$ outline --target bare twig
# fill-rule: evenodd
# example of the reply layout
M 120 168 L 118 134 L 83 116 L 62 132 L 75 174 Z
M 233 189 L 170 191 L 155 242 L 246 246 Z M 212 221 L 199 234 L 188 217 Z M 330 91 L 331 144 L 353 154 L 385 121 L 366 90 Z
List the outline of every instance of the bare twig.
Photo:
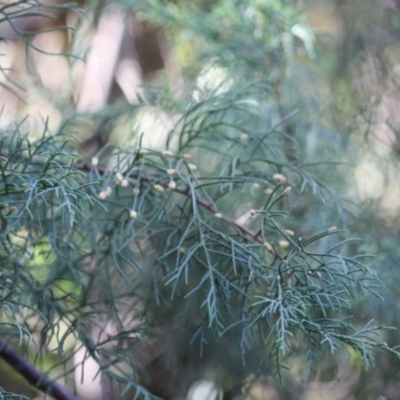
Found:
M 47 376 L 30 363 L 25 357 L 18 352 L 11 346 L 8 343 L 5 339 L 0 338 L 0 357 L 6 361 L 12 368 L 20 374 L 31 384 L 43 392 L 48 394 L 58 400 L 79 400 L 65 388 L 58 383 Z

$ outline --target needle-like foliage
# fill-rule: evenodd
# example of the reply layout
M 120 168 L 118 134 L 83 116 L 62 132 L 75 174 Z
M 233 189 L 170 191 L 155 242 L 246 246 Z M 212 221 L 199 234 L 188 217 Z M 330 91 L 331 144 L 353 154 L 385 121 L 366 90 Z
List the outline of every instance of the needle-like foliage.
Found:
M 46 371 L 65 379 L 80 370 L 89 356 L 98 364 L 99 375 L 121 388 L 120 396 L 128 398 L 150 398 L 153 393 L 154 369 L 182 378 L 180 386 L 168 388 L 182 396 L 204 365 L 218 371 L 225 390 L 239 391 L 246 378 L 278 375 L 282 379 L 290 355 L 302 354 L 311 372 L 321 352 L 333 353 L 345 345 L 356 350 L 367 367 L 373 363 L 373 350 L 377 347 L 399 355 L 380 338 L 386 327 L 351 319 L 354 304 L 375 295 L 377 280 L 368 267 L 370 254 L 360 254 L 351 235 L 333 225 L 345 226 L 347 204 L 331 182 L 331 173 L 339 176 L 346 163 L 327 156 L 326 143 L 333 149 L 338 143 L 328 134 L 316 143 L 320 157 L 309 156 L 306 137 L 309 126 L 303 108 L 286 99 L 289 85 L 278 69 L 291 67 L 286 45 L 277 32 L 296 19 L 290 6 L 254 6 L 254 16 L 243 21 L 245 2 L 227 2 L 211 10 L 209 18 L 192 17 L 190 34 L 200 33 L 215 46 L 208 49 L 212 55 L 224 51 L 225 56 L 210 63 L 228 74 L 215 88 L 199 86 L 185 96 L 185 106 L 175 104 L 170 107 L 178 115 L 162 148 L 144 145 L 143 137 L 133 146 L 122 149 L 107 145 L 91 160 L 80 157 L 74 149 L 78 146 L 67 122 L 55 135 L 45 130 L 41 138 L 33 140 L 27 132 L 3 130 L 0 146 L 0 310 L 0 338 L 22 347 L 28 344 L 40 355 L 55 354 L 56 359 Z M 143 17 L 179 31 L 188 8 L 141 2 L 135 5 Z M 145 105 L 110 113 L 109 119 L 123 117 L 149 105 L 167 108 L 157 95 Z M 7 6 L 1 6 L 5 20 L 12 18 Z M 76 354 L 84 348 L 85 358 L 77 362 Z M 228 73 L 230 54 L 235 54 Z M 44 389 L 54 395 L 51 386 Z
M 57 336 L 56 352 L 61 361 L 69 357 L 63 346 L 69 336 L 81 342 L 110 378 L 134 387 L 138 381 L 135 350 L 154 340 L 156 332 L 167 329 L 169 318 L 187 329 L 193 347 L 207 353 L 207 342 L 224 343 L 227 339 L 238 352 L 238 364 L 258 352 L 259 364 L 279 373 L 286 356 L 296 349 L 312 352 L 333 351 L 347 344 L 360 353 L 367 366 L 373 361 L 373 346 L 388 348 L 375 336 L 381 328 L 369 323 L 358 329 L 350 319 L 352 303 L 361 297 L 374 295 L 375 279 L 364 264 L 365 256 L 350 253 L 345 231 L 327 227 L 306 238 L 293 233 L 287 224 L 291 198 L 303 196 L 297 190 L 305 182 L 323 196 L 329 196 L 329 189 L 317 182 L 305 167 L 287 161 L 284 152 L 284 137 L 277 123 L 267 136 L 260 128 L 259 114 L 270 88 L 254 89 L 216 96 L 191 106 L 170 134 L 176 145 L 163 151 L 139 148 L 128 151 L 114 150 L 111 155 L 91 163 L 82 161 L 67 150 L 68 143 L 62 135 L 44 138 L 34 143 L 17 135 L 2 142 L 0 163 L 2 222 L 1 234 L 2 336 L 8 338 L 18 336 L 21 343 L 27 338 L 46 350 Z M 94 340 L 90 333 L 92 324 L 107 332 L 101 341 Z M 264 118 L 264 126 L 272 126 L 274 122 Z

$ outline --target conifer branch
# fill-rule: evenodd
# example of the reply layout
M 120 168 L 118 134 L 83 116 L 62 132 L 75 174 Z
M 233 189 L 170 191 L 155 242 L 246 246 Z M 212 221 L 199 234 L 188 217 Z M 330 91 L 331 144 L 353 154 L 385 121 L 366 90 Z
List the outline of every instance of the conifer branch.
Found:
M 255 241 L 261 244 L 265 244 L 263 239 L 260 234 L 241 224 L 231 217 L 218 211 L 211 203 L 203 199 L 197 198 L 196 199 L 197 204 L 208 210 L 208 211 L 214 215 L 218 213 L 221 219 L 234 226 L 246 235 Z M 93 167 L 89 163 L 79 162 L 72 165 L 75 169 L 85 172 L 89 172 L 92 168 L 96 168 L 100 175 L 106 175 L 114 172 L 104 167 L 99 166 Z M 167 184 L 163 184 L 158 179 L 145 177 L 141 176 L 141 181 L 150 184 L 155 184 L 153 183 L 161 184 L 165 189 L 169 188 L 169 189 L 184 196 L 189 197 L 191 194 L 189 189 L 176 188 L 170 189 Z M 266 246 L 266 250 L 279 260 L 281 258 L 272 246 Z M 38 156 L 33 156 L 31 161 L 39 162 L 45 164 L 46 160 L 42 157 Z M 13 154 L 12 156 L 17 162 L 25 157 L 19 154 Z M 8 157 L 9 153 L 6 149 L 0 152 L 0 157 Z M 138 177 L 132 173 L 128 176 L 134 179 Z M 70 165 L 65 164 L 65 167 L 70 167 Z

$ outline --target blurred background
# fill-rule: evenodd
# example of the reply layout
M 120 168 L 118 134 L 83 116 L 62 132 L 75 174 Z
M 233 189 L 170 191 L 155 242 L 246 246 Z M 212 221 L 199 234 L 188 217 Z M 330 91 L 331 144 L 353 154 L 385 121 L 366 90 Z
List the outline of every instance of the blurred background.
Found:
M 0 128 L 2 132 L 27 134 L 31 140 L 63 131 L 76 137 L 75 152 L 89 160 L 108 144 L 124 148 L 137 145 L 142 139 L 142 146 L 164 149 L 168 133 L 183 114 L 188 104 L 206 98 L 208 94 L 229 91 L 237 82 L 266 77 L 274 90 L 270 105 L 284 118 L 290 114 L 283 127 L 288 138 L 296 136 L 296 147 L 287 142 L 293 159 L 308 162 L 324 159 L 339 159 L 342 165 L 319 168 L 319 175 L 342 194 L 340 208 L 330 200 L 309 207 L 310 190 L 294 205 L 293 218 L 301 221 L 303 231 L 313 231 L 321 226 L 339 225 L 362 239 L 356 250 L 376 255 L 369 265 L 382 284 L 377 290 L 383 298 L 354 305 L 354 320 L 361 326 L 373 317 L 378 322 L 399 328 L 400 240 L 399 216 L 400 211 L 400 2 L 396 0 L 247 0 L 186 0 L 98 2 L 89 0 L 75 5 L 54 0 L 43 3 L 23 2 L 16 4 L 0 2 L 8 18 L 0 18 Z M 264 384 L 249 385 L 247 398 L 262 399 L 388 400 L 400 398 L 400 361 L 383 352 L 377 352 L 375 368 L 364 369 L 358 356 L 347 349 L 337 354 L 325 356 L 311 381 L 304 375 L 300 358 L 292 357 L 283 388 L 270 376 Z M 1 362 L 0 385 L 9 390 L 32 396 L 37 395 Z M 384 338 L 392 347 L 400 343 L 399 330 L 392 330 Z M 87 394 L 81 398 L 97 398 Z M 55 361 L 49 356 L 49 365 Z

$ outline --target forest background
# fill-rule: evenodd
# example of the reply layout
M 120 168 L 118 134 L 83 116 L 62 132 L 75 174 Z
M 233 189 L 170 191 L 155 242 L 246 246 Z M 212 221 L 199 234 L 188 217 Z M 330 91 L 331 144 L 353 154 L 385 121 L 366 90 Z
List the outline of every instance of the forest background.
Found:
M 1 2 L 0 7 L 0 109 L 2 192 L 2 270 L 1 334 L 33 364 L 83 399 L 148 397 L 147 390 L 163 398 L 195 398 L 198 381 L 210 389 L 212 398 L 299 399 L 398 399 L 400 362 L 395 350 L 400 341 L 398 329 L 374 331 L 376 326 L 400 327 L 398 298 L 400 182 L 398 176 L 400 148 L 400 4 L 396 1 L 263 0 L 165 1 L 126 0 L 118 2 Z M 313 258 L 330 247 L 336 251 L 336 234 L 360 272 L 370 271 L 377 280 L 355 289 L 343 308 L 338 293 L 322 292 L 335 315 L 365 335 L 367 342 L 343 333 L 351 326 L 335 322 L 323 332 L 324 351 L 311 350 L 289 322 L 282 331 L 296 338 L 268 337 L 262 347 L 251 347 L 249 358 L 238 364 L 227 343 L 212 339 L 228 331 L 224 312 L 218 310 L 219 294 L 184 311 L 178 294 L 187 271 L 168 269 L 172 250 L 156 255 L 155 249 L 166 243 L 179 252 L 178 261 L 195 254 L 201 265 L 201 254 L 190 235 L 182 242 L 157 223 L 161 214 L 152 217 L 152 207 L 172 214 L 179 209 L 185 219 L 192 212 L 203 223 L 202 214 L 186 210 L 187 204 L 163 209 L 165 191 L 187 196 L 199 189 L 199 203 L 217 220 L 227 221 L 255 242 L 237 250 L 230 246 L 231 258 L 246 259 L 250 247 L 257 243 L 269 253 L 264 262 L 274 268 L 276 260 L 288 260 L 295 251 L 304 256 L 302 240 L 313 246 Z M 296 287 L 305 286 L 304 299 L 316 288 L 329 283 L 318 266 L 307 264 L 305 284 L 297 265 L 279 274 L 279 288 L 298 294 Z M 160 282 L 174 289 L 167 296 L 145 272 L 141 288 L 135 287 L 134 305 L 124 298 L 125 282 L 137 279 L 124 270 L 126 261 L 142 272 L 146 259 L 167 269 Z M 2 397 L 13 398 L 12 392 L 31 398 L 44 398 L 4 361 L 0 360 Z M 84 195 L 69 189 L 52 169 L 53 159 L 85 175 L 90 191 Z M 177 335 L 188 319 L 195 326 L 203 318 L 217 329 L 200 340 L 212 347 L 212 352 L 200 356 L 190 347 L 204 330 Z M 116 220 L 131 220 L 111 227 L 113 218 L 96 226 L 74 216 L 86 213 L 81 203 L 97 201 L 91 218 L 100 217 L 103 202 Z M 261 198 L 274 199 L 275 213 L 287 218 L 284 228 L 272 224 L 258 232 L 257 218 L 270 212 L 270 205 L 261 206 Z M 310 309 L 297 308 L 292 320 L 311 331 Z M 225 229 L 212 221 L 200 235 L 207 244 Z M 129 225 L 142 234 L 128 250 L 124 248 L 125 233 L 119 231 Z M 283 360 L 261 367 L 254 353 L 270 352 Z M 217 176 L 206 185 L 215 185 L 220 192 L 202 192 L 201 176 Z M 60 245 L 68 234 L 59 227 L 81 225 L 81 231 L 72 229 L 69 249 Z M 64 190 L 59 203 L 46 197 L 58 183 Z M 256 286 L 252 289 L 263 306 L 271 299 Z M 153 192 L 143 197 L 137 182 L 146 180 Z M 151 365 L 167 346 L 163 367 Z M 262 161 L 257 151 L 264 146 L 271 159 Z M 50 209 L 61 210 L 61 218 L 46 215 Z M 145 295 L 150 282 L 154 305 Z M 136 161 L 143 168 L 125 173 Z M 117 314 L 123 329 L 113 326 Z M 359 254 L 373 255 L 356 263 Z M 181 227 L 172 217 L 167 224 Z M 250 153 L 245 163 L 240 152 Z M 253 171 L 265 170 L 269 178 Z M 340 284 L 350 284 L 333 274 Z M 344 334 L 330 337 L 330 330 Z M 206 266 L 215 274 L 211 260 Z M 130 196 L 121 193 L 129 186 Z M 38 173 L 36 165 L 46 165 Z M 276 313 L 268 308 L 273 321 Z

